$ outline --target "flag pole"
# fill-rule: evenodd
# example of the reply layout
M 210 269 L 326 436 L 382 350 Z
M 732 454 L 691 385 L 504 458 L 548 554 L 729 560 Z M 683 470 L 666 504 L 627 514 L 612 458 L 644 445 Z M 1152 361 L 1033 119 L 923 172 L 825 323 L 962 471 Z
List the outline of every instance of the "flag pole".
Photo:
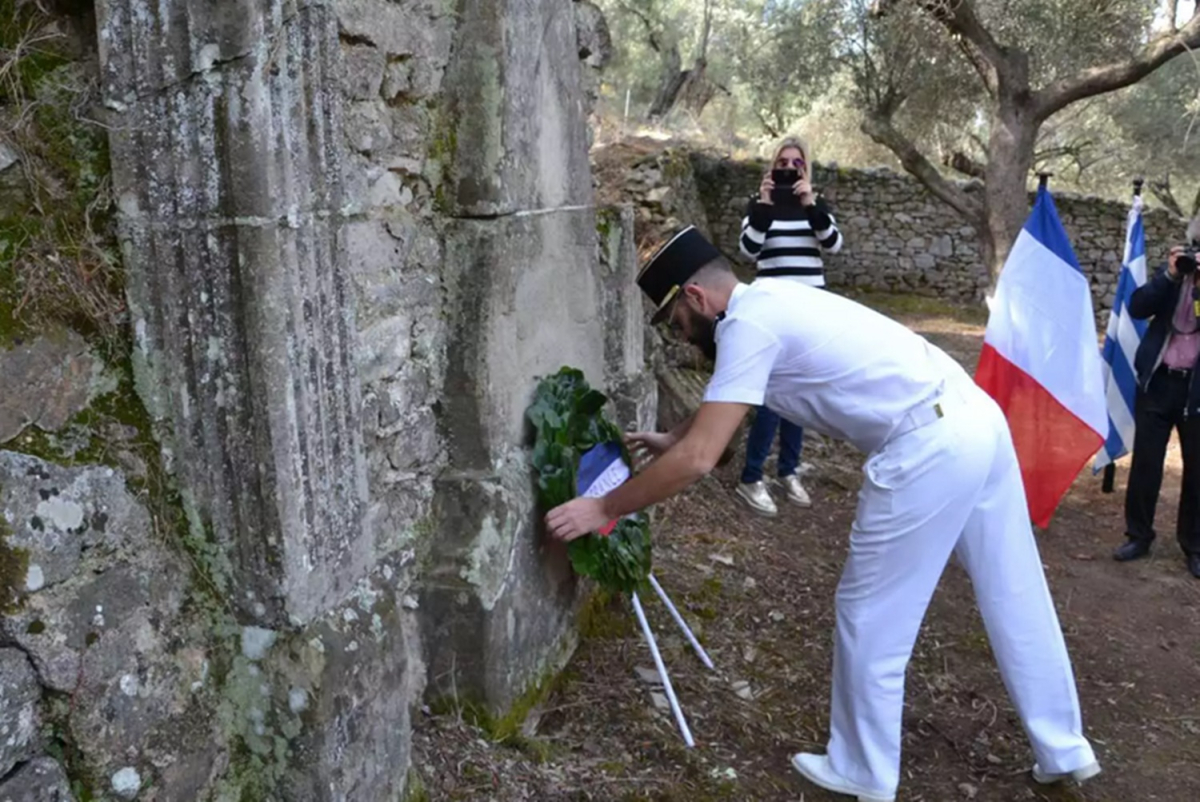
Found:
M 1104 469 L 1102 481 L 1102 493 L 1110 494 L 1114 492 L 1115 474 L 1115 462 L 1109 462 Z M 1133 180 L 1133 191 L 1134 197 L 1140 196 L 1144 182 L 1144 177 L 1138 177 Z

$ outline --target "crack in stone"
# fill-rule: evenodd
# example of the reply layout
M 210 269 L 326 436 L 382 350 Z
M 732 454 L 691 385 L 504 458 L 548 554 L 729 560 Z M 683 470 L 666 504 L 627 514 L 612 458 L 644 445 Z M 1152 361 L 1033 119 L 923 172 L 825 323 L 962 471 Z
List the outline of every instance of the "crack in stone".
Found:
M 260 54 L 266 54 L 262 65 L 263 69 L 268 69 L 273 64 L 280 45 L 286 40 L 289 27 L 297 22 L 302 12 L 312 8 L 322 8 L 327 5 L 322 2 L 312 2 L 300 6 L 295 13 L 281 19 L 278 28 L 269 34 L 254 47 L 244 52 L 224 58 L 215 58 L 204 67 L 194 70 L 176 80 L 151 88 L 148 92 L 142 93 L 134 92 L 133 99 L 138 102 L 164 95 L 180 87 L 194 83 L 196 79 L 217 72 L 220 68 L 241 62 Z M 103 106 L 114 110 L 123 111 L 129 106 L 126 102 L 105 96 Z
M 569 213 L 597 209 L 597 204 L 583 204 L 579 205 L 568 205 L 538 209 L 518 210 L 488 214 L 466 215 L 449 215 L 452 220 L 477 220 L 482 221 L 542 216 L 560 213 Z
M 48 691 L 52 690 L 44 678 L 32 653 L 15 639 L 10 636 L 3 635 L 3 630 L 0 630 L 0 648 L 10 648 L 20 652 L 24 655 L 35 675 L 39 686 L 43 694 Z

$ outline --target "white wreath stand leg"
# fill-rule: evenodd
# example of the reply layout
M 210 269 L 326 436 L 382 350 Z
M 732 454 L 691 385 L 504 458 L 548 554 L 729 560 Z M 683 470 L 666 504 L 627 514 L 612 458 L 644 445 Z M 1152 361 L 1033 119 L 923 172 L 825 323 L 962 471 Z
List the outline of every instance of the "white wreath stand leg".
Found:
M 634 591 L 631 595 L 634 610 L 651 653 L 661 680 L 671 709 L 688 749 L 694 747 L 694 740 L 676 695 L 660 653 L 655 637 L 646 617 L 638 594 Z M 651 573 L 649 581 L 698 656 L 707 668 L 714 669 L 713 663 L 656 578 Z

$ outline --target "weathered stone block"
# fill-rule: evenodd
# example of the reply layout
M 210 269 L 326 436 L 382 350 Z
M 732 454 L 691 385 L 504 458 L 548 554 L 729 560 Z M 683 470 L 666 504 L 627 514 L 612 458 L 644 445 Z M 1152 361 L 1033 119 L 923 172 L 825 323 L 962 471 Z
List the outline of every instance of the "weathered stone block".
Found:
M 604 339 L 606 389 L 614 402 L 612 411 L 619 425 L 625 428 L 647 429 L 653 427 L 656 419 L 657 387 L 652 371 L 647 370 L 645 351 L 646 314 L 641 291 L 636 284 L 638 269 L 633 208 L 629 205 L 599 209 L 597 213 L 597 231 L 600 242 L 600 274 L 602 305 L 606 333 Z
M 358 376 L 353 368 L 356 333 L 339 236 L 343 131 L 337 18 L 329 4 L 298 5 L 285 14 L 283 4 L 174 2 L 153 16 L 132 0 L 110 0 L 97 5 L 106 104 L 115 111 L 111 133 L 113 169 L 136 343 L 135 363 L 141 396 L 162 431 L 165 452 L 185 491 L 195 538 L 212 542 L 216 551 L 229 556 L 227 581 L 244 620 L 278 625 L 309 620 L 342 597 L 375 557 L 364 524 L 366 477 L 362 455 Z
M 549 375 L 565 364 L 580 368 L 596 385 L 603 385 L 605 328 L 599 314 L 600 296 L 596 273 L 596 238 L 594 218 L 589 209 L 487 220 L 457 220 L 446 233 L 446 307 L 456 310 L 449 339 L 448 370 L 441 417 L 453 464 L 460 469 L 488 470 L 497 456 L 526 440 L 524 414 L 539 375 Z
M 350 99 L 362 101 L 378 101 L 385 73 L 388 67 L 386 54 L 375 47 L 351 46 L 343 48 L 343 79 L 345 96 Z
M 550 0 L 460 0 L 457 9 L 461 19 L 455 34 L 452 59 L 445 76 L 445 114 L 453 131 L 448 164 L 443 165 L 448 179 L 447 201 L 455 216 L 495 216 L 526 210 L 592 203 L 592 191 L 587 151 L 587 128 L 582 109 L 581 67 L 578 56 L 574 4 Z
M 10 532 L 7 543 L 25 551 L 28 561 L 24 592 L 34 594 L 68 580 L 78 572 L 83 554 L 87 552 L 110 554 L 127 545 L 137 548 L 146 545 L 151 525 L 147 513 L 126 490 L 124 479 L 119 472 L 107 467 L 66 469 L 23 454 L 0 450 L 0 507 Z
M 25 654 L 18 649 L 0 648 L 0 777 L 4 776 L 16 765 L 36 753 L 40 745 L 40 720 L 39 705 L 41 690 L 37 677 Z
M 574 613 L 580 587 L 569 566 L 564 545 L 545 538 L 538 521 L 528 465 L 522 453 L 518 452 L 486 475 L 448 474 L 438 481 L 435 514 L 440 525 L 430 570 L 424 580 L 420 606 L 429 659 L 430 695 L 445 696 L 455 693 L 496 713 L 506 711 L 526 690 L 559 670 L 575 646 Z
M 410 714 L 425 678 L 417 618 L 403 605 L 404 587 L 399 584 L 407 559 L 400 556 L 383 561 L 356 589 L 348 601 L 299 634 L 266 667 L 276 681 L 275 703 L 300 721 L 303 729 L 292 743 L 291 768 L 284 784 L 284 799 L 338 801 L 400 799 L 410 758 Z
M 75 802 L 66 774 L 59 763 L 51 758 L 40 757 L 28 762 L 6 778 L 0 781 L 0 799 L 4 802 Z
M 115 388 L 115 380 L 105 374 L 102 362 L 94 356 L 83 338 L 73 332 L 61 331 L 40 336 L 31 341 L 0 349 L 0 376 L 4 376 L 5 390 L 0 395 L 0 443 L 10 440 L 31 424 L 49 432 L 60 429 L 96 397 Z
M 449 466 L 438 481 L 435 514 L 439 526 L 421 603 L 435 692 L 444 691 L 451 671 L 460 691 L 500 711 L 569 651 L 576 589 L 562 546 L 543 542 L 525 447 L 529 444 L 524 415 L 539 376 L 549 375 L 565 364 L 581 369 L 597 387 L 605 383 L 604 328 L 596 270 L 596 234 L 594 217 L 586 211 L 499 218 L 493 221 L 459 220 L 447 231 L 446 262 L 447 305 L 459 311 L 452 323 L 439 423 L 449 450 Z
M 188 589 L 188 571 L 154 534 L 149 514 L 126 489 L 121 474 L 108 467 L 61 468 L 26 455 L 0 452 L 0 502 L 13 539 L 27 549 L 31 579 L 22 607 L 3 619 L 3 638 L 15 643 L 29 656 L 45 688 L 72 695 L 76 703 L 68 724 L 73 741 L 79 745 L 78 767 L 107 778 L 126 769 L 145 772 L 147 762 L 163 767 L 160 788 L 193 799 L 206 778 L 195 785 L 181 771 L 196 775 L 200 768 L 187 769 L 193 749 L 215 740 L 208 715 L 192 704 L 194 692 L 205 685 L 212 634 L 209 622 L 189 618 L 182 611 Z M 216 755 L 208 755 L 205 765 L 212 772 Z
M 339 29 L 342 35 L 352 41 L 370 44 L 389 56 L 418 56 L 426 58 L 443 58 L 448 46 L 454 9 L 453 4 L 434 0 L 416 0 L 404 3 L 389 2 L 385 0 L 338 0 L 335 4 Z

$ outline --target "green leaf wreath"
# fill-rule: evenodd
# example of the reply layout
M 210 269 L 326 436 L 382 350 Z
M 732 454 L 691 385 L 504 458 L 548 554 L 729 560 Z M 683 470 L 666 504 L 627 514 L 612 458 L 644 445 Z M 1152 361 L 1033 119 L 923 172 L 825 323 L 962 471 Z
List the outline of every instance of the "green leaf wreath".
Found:
M 621 430 L 605 417 L 602 410 L 608 400 L 606 395 L 590 387 L 581 371 L 565 367 L 556 374 L 540 380 L 534 400 L 525 414 L 538 433 L 532 460 L 538 475 L 538 498 L 544 512 L 576 497 L 577 470 L 581 456 L 597 445 L 610 442 L 618 444 L 626 464 L 631 464 Z M 627 593 L 641 589 L 646 582 L 651 568 L 651 545 L 648 522 L 643 512 L 619 520 L 608 536 L 589 534 L 571 541 L 567 549 L 574 571 L 595 580 L 605 590 Z

